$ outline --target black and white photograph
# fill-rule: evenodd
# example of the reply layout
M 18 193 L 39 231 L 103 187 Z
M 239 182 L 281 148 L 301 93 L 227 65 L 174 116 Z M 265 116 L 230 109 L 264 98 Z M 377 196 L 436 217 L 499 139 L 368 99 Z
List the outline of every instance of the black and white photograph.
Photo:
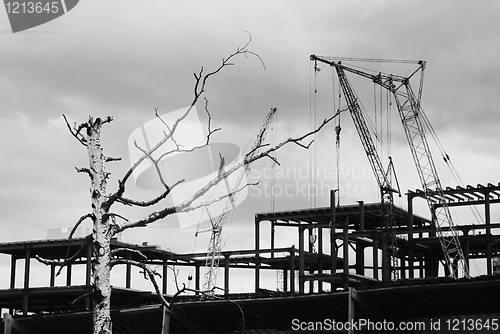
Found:
M 500 1 L 443 0 L 279 0 L 47 1 L 4 0 L 0 19 L 0 334 L 134 334 L 219 333 L 223 334 L 364 333 L 496 333 L 500 331 Z

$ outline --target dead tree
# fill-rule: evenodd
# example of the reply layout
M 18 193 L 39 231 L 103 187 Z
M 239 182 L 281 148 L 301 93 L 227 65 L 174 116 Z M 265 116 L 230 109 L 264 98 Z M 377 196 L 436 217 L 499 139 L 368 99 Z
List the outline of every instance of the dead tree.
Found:
M 241 162 L 225 170 L 225 159 L 221 155 L 218 172 L 214 178 L 180 203 L 150 213 L 141 219 L 129 220 L 111 210 L 116 203 L 130 206 L 149 207 L 162 202 L 177 185 L 181 184 L 184 180 L 179 180 L 172 184 L 167 184 L 158 166 L 160 160 L 173 153 L 186 151 L 175 140 L 174 136 L 178 126 L 194 108 L 195 104 L 203 97 L 208 79 L 217 74 L 225 67 L 232 65 L 233 58 L 242 55 L 246 56 L 251 55 L 262 61 L 258 55 L 248 49 L 251 39 L 247 43 L 222 60 L 222 64 L 213 71 L 205 74 L 203 66 L 199 72 L 194 74 L 194 96 L 189 108 L 170 126 L 165 125 L 164 137 L 149 150 L 135 145 L 143 154 L 118 181 L 117 189 L 109 194 L 107 189 L 110 173 L 106 171 L 106 164 L 122 159 L 106 156 L 101 145 L 101 131 L 104 125 L 113 121 L 112 117 L 97 118 L 89 117 L 87 122 L 71 126 L 64 115 L 70 133 L 88 150 L 89 167 L 77 168 L 77 172 L 87 174 L 90 179 L 91 211 L 80 218 L 74 226 L 70 234 L 70 240 L 79 225 L 87 219 L 92 220 L 93 230 L 82 247 L 86 247 L 91 243 L 92 251 L 92 279 L 93 291 L 86 297 L 91 297 L 93 302 L 93 334 L 112 334 L 112 323 L 110 314 L 111 298 L 110 271 L 114 266 L 124 264 L 141 268 L 146 276 L 152 283 L 161 303 L 165 306 L 167 312 L 176 316 L 171 303 L 164 299 L 155 280 L 156 272 L 146 264 L 147 257 L 139 251 L 125 248 L 111 250 L 111 240 L 116 234 L 132 228 L 147 226 L 167 216 L 204 207 L 228 197 L 232 194 L 199 203 L 194 202 L 234 172 L 260 159 L 268 158 L 277 163 L 271 153 L 292 142 L 307 149 L 313 141 L 306 145 L 301 142 L 319 131 L 336 116 L 326 119 L 317 129 L 295 138 L 290 138 L 272 147 L 266 144 L 259 147 L 259 153 L 247 154 Z M 155 198 L 144 201 L 132 199 L 125 196 L 127 182 L 136 168 L 146 160 L 151 161 L 165 190 Z M 75 260 L 79 252 L 70 258 L 68 253 L 65 260 L 61 261 L 36 258 L 43 263 L 63 267 Z M 208 100 L 205 99 L 205 109 L 208 115 L 208 133 L 205 144 L 189 150 L 197 150 L 209 144 L 211 135 L 221 129 L 211 129 L 211 116 L 208 110 Z M 174 143 L 175 148 L 155 159 L 152 155 L 167 142 Z M 131 259 L 120 255 L 128 252 L 134 254 L 145 261 Z M 187 289 L 183 288 L 176 295 Z M 201 332 L 200 328 L 194 329 Z

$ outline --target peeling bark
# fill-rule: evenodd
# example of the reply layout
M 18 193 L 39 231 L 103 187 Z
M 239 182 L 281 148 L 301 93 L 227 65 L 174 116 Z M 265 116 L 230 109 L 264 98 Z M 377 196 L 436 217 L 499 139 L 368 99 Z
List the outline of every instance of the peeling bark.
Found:
M 91 117 L 87 124 L 87 134 L 86 139 L 91 178 L 91 203 L 93 214 L 95 218 L 93 230 L 93 243 L 94 259 L 92 265 L 92 276 L 95 291 L 93 301 L 93 334 L 112 334 L 112 325 L 110 313 L 111 294 L 110 273 L 111 268 L 110 265 L 111 257 L 110 242 L 113 234 L 110 215 L 109 217 L 108 212 L 109 208 L 105 205 L 106 201 L 106 191 L 108 174 L 105 170 L 106 157 L 104 156 L 100 141 L 101 126 L 103 122 L 99 117 L 93 121 Z M 109 117 L 107 120 L 112 121 Z
M 112 323 L 110 314 L 111 290 L 110 273 L 114 265 L 127 264 L 142 268 L 149 277 L 162 303 L 169 312 L 194 331 L 200 333 L 209 333 L 182 315 L 177 314 L 162 296 L 154 278 L 155 272 L 147 266 L 145 255 L 141 261 L 120 258 L 118 252 L 129 251 L 137 253 L 138 251 L 123 249 L 118 249 L 111 253 L 111 238 L 117 233 L 130 228 L 146 226 L 165 217 L 179 212 L 193 210 L 200 206 L 209 206 L 212 202 L 223 200 L 225 196 L 194 206 L 194 201 L 237 170 L 260 159 L 269 158 L 278 164 L 278 161 L 270 154 L 291 142 L 307 150 L 310 145 L 302 145 L 301 141 L 320 131 L 328 123 L 341 112 L 327 119 L 316 129 L 298 138 L 290 138 L 257 154 L 254 151 L 268 145 L 260 145 L 246 155 L 244 161 L 228 170 L 224 171 L 224 160 L 222 156 L 218 175 L 177 206 L 164 207 L 132 222 L 116 213 L 110 213 L 110 208 L 116 203 L 132 206 L 147 207 L 157 204 L 169 195 L 172 189 L 185 180 L 166 185 L 158 168 L 157 170 L 161 181 L 166 188 L 161 194 L 150 200 L 140 201 L 124 197 L 126 183 L 134 171 L 144 160 L 150 159 L 155 167 L 166 154 L 183 151 L 173 137 L 178 125 L 184 120 L 204 93 L 207 80 L 216 75 L 224 68 L 233 64 L 230 60 L 239 55 L 253 55 L 262 62 L 259 56 L 248 49 L 249 42 L 227 57 L 223 59 L 222 64 L 213 71 L 205 74 L 203 67 L 195 75 L 194 98 L 186 112 L 170 127 L 164 123 L 168 131 L 163 139 L 147 150 L 140 149 L 143 153 L 142 157 L 136 161 L 118 182 L 118 190 L 108 195 L 107 190 L 107 181 L 110 174 L 105 169 L 106 163 L 120 160 L 120 158 L 105 157 L 100 139 L 102 125 L 112 121 L 112 117 L 100 118 L 89 118 L 87 122 L 71 127 L 64 115 L 64 119 L 70 132 L 87 150 L 89 161 L 89 168 L 76 168 L 77 172 L 89 174 L 90 182 L 90 189 L 92 213 L 82 216 L 73 229 L 72 233 L 84 219 L 91 218 L 93 222 L 92 238 L 87 242 L 92 242 L 92 266 L 93 334 L 112 334 Z M 165 153 L 155 160 L 151 154 L 168 141 L 172 141 L 176 147 L 172 152 Z M 208 111 L 208 100 L 205 99 L 205 109 L 209 118 L 206 144 L 191 150 L 199 149 L 209 144 L 211 134 L 221 129 L 211 129 L 211 117 Z M 42 263 L 63 266 L 67 265 L 78 253 L 69 259 L 69 249 L 65 261 L 44 260 L 39 258 Z M 177 295 L 189 290 L 184 287 L 178 291 Z M 120 218 L 124 222 L 117 223 L 115 218 Z M 241 309 L 244 329 L 244 315 Z
M 111 117 L 94 119 L 90 116 L 89 121 L 78 126 L 72 133 L 87 149 L 89 161 L 89 168 L 81 168 L 76 171 L 87 173 L 90 179 L 90 188 L 92 213 L 82 216 L 75 226 L 73 230 L 86 218 L 91 218 L 93 222 L 92 243 L 93 254 L 92 258 L 92 283 L 94 289 L 92 293 L 93 305 L 93 334 L 112 334 L 112 322 L 110 313 L 111 303 L 111 290 L 110 273 L 113 266 L 117 264 L 131 264 L 144 269 L 149 276 L 161 301 L 171 313 L 170 305 L 164 300 L 154 279 L 154 272 L 149 269 L 145 263 L 116 258 L 118 250 L 111 252 L 111 239 L 117 233 L 126 229 L 142 226 L 146 226 L 167 216 L 178 212 L 192 210 L 198 207 L 193 205 L 194 201 L 238 169 L 257 160 L 269 157 L 271 153 L 290 143 L 296 144 L 307 149 L 310 144 L 306 146 L 301 144 L 301 141 L 318 132 L 334 118 L 341 112 L 327 119 L 316 129 L 300 137 L 288 139 L 270 148 L 252 156 L 247 155 L 244 161 L 224 172 L 224 157 L 220 157 L 221 162 L 218 175 L 176 207 L 166 207 L 158 211 L 153 212 L 139 220 L 129 221 L 118 214 L 110 212 L 110 208 L 116 201 L 126 205 L 149 206 L 157 203 L 169 195 L 170 190 L 182 181 L 166 187 L 166 191 L 151 201 L 138 201 L 122 197 L 125 190 L 125 183 L 134 168 L 155 150 L 165 142 L 161 140 L 154 148 L 144 152 L 144 156 L 134 165 L 119 183 L 119 189 L 111 195 L 107 195 L 107 181 L 110 174 L 105 169 L 106 163 L 117 160 L 116 158 L 110 159 L 104 155 L 100 140 L 101 130 L 102 125 L 112 121 Z M 198 325 L 189 322 L 188 327 L 195 328 L 197 332 L 204 332 Z M 72 259 L 67 257 L 65 261 L 56 264 L 62 266 L 66 265 Z M 125 221 L 119 224 L 115 221 L 117 217 Z M 213 202 L 209 201 L 199 205 L 208 206 Z M 55 264 L 47 260 L 39 260 L 44 263 Z M 179 290 L 179 294 L 188 290 L 184 288 Z M 225 197 L 221 197 L 213 200 L 218 201 Z

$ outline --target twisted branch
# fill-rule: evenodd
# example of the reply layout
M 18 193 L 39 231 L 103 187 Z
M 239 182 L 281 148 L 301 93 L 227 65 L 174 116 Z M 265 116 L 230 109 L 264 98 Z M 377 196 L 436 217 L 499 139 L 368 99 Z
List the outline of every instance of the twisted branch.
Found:
M 235 57 L 239 55 L 249 56 L 250 55 L 257 57 L 265 68 L 264 63 L 259 55 L 249 50 L 248 47 L 252 40 L 251 35 L 247 32 L 249 36 L 248 42 L 242 47 L 238 47 L 236 51 L 222 60 L 222 64 L 213 71 L 203 75 L 204 68 L 202 67 L 198 74 L 194 73 L 195 80 L 194 91 L 194 96 L 190 105 L 182 116 L 177 119 L 171 127 L 167 127 L 169 133 L 153 147 L 141 156 L 130 168 L 125 174 L 122 179 L 118 181 L 118 190 L 108 198 L 106 205 L 110 207 L 114 202 L 119 200 L 123 195 L 125 191 L 125 186 L 127 181 L 139 165 L 156 151 L 170 139 L 172 139 L 178 126 L 190 113 L 205 91 L 205 87 L 208 79 L 212 76 L 218 73 L 225 67 L 233 65 L 230 61 Z M 206 99 L 205 109 L 209 116 L 209 133 L 207 137 L 207 144 L 210 138 L 209 136 L 220 129 L 210 130 L 211 115 L 208 112 L 208 102 Z M 186 152 L 190 150 L 183 150 L 179 149 L 179 145 L 176 145 L 177 149 L 176 152 Z M 156 115 L 160 107 L 159 107 L 155 109 Z M 156 161 L 160 161 L 164 154 Z M 174 139 L 174 144 L 176 143 Z
M 155 276 L 161 276 L 160 274 L 154 271 L 145 264 L 141 262 L 133 260 L 127 259 L 112 259 L 110 263 L 110 270 L 116 265 L 122 264 L 126 264 L 138 267 L 144 270 L 145 274 L 147 274 L 149 278 L 152 283 L 156 293 L 157 294 L 161 304 L 165 306 L 167 309 L 171 310 L 171 305 L 163 296 L 155 279 Z

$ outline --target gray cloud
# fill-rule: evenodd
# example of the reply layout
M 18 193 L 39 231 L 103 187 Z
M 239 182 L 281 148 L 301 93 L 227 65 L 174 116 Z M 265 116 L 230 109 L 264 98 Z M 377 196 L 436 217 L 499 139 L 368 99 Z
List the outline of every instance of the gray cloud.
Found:
M 114 115 L 115 121 L 104 128 L 103 141 L 106 154 L 124 157 L 124 162 L 111 165 L 110 191 L 116 186 L 116 179 L 128 169 L 127 137 L 133 130 L 154 117 L 153 108 L 162 105 L 165 111 L 186 107 L 192 99 L 193 71 L 216 69 L 222 59 L 247 41 L 245 30 L 251 33 L 253 41 L 250 47 L 262 57 L 267 70 L 253 57 L 235 59 L 235 66 L 225 69 L 209 83 L 207 91 L 214 124 L 226 130 L 217 135 L 220 141 L 229 141 L 244 146 L 271 106 L 279 107 L 278 136 L 282 139 L 309 129 L 311 66 L 309 54 L 336 56 L 427 60 L 423 106 L 440 137 L 465 172 L 467 182 L 495 182 L 498 163 L 497 136 L 500 74 L 498 64 L 500 46 L 498 40 L 500 5 L 494 1 L 483 1 L 480 6 L 468 1 L 272 1 L 153 1 L 149 2 L 85 1 L 61 18 L 33 29 L 42 33 L 0 34 L 0 133 L 2 161 L 9 161 L 0 165 L 2 188 L 0 192 L 1 211 L 10 232 L 0 235 L 0 242 L 26 238 L 25 229 L 32 228 L 34 232 L 29 236 L 43 238 L 44 228 L 70 225 L 89 208 L 85 176 L 76 174 L 73 167 L 86 165 L 86 153 L 66 131 L 61 114 L 66 113 L 72 122 L 84 122 L 88 116 Z M 369 167 L 349 118 L 346 114 L 343 119 L 342 163 Z M 270 209 L 270 197 L 251 198 L 235 212 L 236 226 L 253 225 L 253 213 Z M 396 164 L 406 171 L 413 168 L 401 129 L 395 121 L 393 141 Z M 123 236 L 134 242 L 147 238 L 175 250 L 189 252 L 185 241 L 169 239 L 146 230 Z M 318 88 L 323 99 L 317 109 L 318 121 L 332 112 L 328 70 L 321 73 L 325 81 Z M 335 167 L 333 127 L 318 139 L 320 154 L 331 157 L 320 162 Z M 281 161 L 288 166 L 299 166 L 310 159 L 310 153 L 295 149 L 283 150 Z M 310 205 L 306 197 L 276 198 L 278 210 L 293 209 Z M 418 188 L 414 173 L 402 176 L 407 189 Z M 131 194 L 143 198 L 152 195 L 131 185 Z M 476 157 L 473 163 L 461 155 L 464 151 Z M 369 181 L 365 184 L 368 199 L 373 186 Z M 0 22 L 5 31 L 7 16 L 0 16 Z M 133 218 L 145 212 L 125 211 Z M 343 204 L 357 199 L 348 197 Z M 328 203 L 327 199 L 321 198 L 318 203 Z M 283 185 L 294 180 L 280 180 Z M 167 222 L 158 226 L 166 230 Z

